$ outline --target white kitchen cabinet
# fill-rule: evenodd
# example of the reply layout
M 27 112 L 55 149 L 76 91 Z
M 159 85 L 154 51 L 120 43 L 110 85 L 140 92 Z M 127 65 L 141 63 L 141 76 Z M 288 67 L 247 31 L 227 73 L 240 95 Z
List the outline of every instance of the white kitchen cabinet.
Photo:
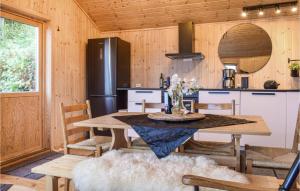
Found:
M 144 100 L 148 103 L 162 103 L 162 91 L 160 90 L 128 90 L 128 112 L 142 112 L 142 100 Z M 132 129 L 129 129 L 128 132 L 128 136 L 131 137 L 139 137 L 137 133 Z M 145 110 L 150 113 L 153 112 L 158 112 L 162 111 L 159 109 L 153 108 L 149 108 Z
M 298 109 L 300 102 L 300 92 L 287 92 L 287 110 L 286 108 L 287 114 L 287 119 L 286 124 L 287 122 L 286 129 L 286 147 L 288 148 L 292 148 L 293 142 L 297 119 Z
M 214 90 L 212 91 L 199 91 L 199 103 L 231 103 L 233 99 L 234 100 L 235 100 L 236 115 L 240 115 L 240 91 L 220 91 Z M 207 141 L 212 141 L 227 142 L 231 140 L 231 135 L 222 134 L 208 133 L 196 133 L 194 137 L 196 140 Z M 215 110 L 211 109 L 213 110 L 199 110 L 200 113 L 209 114 L 227 115 L 231 115 L 233 111 L 229 110 Z
M 160 90 L 128 90 L 128 102 L 140 102 L 144 99 L 147 103 L 161 103 L 162 99 L 162 91 Z
M 258 146 L 274 147 L 278 147 L 285 148 L 286 136 L 285 138 L 286 132 L 286 92 L 248 92 L 244 91 L 246 92 L 241 92 L 241 115 L 255 115 L 262 116 L 272 133 L 271 136 L 260 136 L 246 135 L 242 135 L 241 144 L 242 145 L 246 144 Z

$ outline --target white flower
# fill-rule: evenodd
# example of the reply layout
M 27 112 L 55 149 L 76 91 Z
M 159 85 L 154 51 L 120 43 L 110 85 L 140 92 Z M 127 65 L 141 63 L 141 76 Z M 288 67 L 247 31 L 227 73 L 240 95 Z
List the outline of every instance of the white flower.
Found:
M 168 91 L 169 96 L 183 96 L 184 94 L 189 95 L 190 95 L 198 91 L 199 87 L 195 78 L 188 80 L 184 78 L 183 81 L 177 74 L 173 74 L 171 78 L 171 82 L 170 86 L 167 91 Z

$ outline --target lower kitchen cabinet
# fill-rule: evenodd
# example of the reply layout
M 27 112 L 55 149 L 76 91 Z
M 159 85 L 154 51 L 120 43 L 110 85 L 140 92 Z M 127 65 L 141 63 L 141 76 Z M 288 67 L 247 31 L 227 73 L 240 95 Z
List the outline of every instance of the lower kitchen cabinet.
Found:
M 235 105 L 236 116 L 240 114 L 240 91 L 225 91 L 227 90 L 217 91 L 213 90 L 211 91 L 199 91 L 199 103 L 231 103 L 233 99 L 234 100 L 235 100 L 236 107 Z M 206 133 L 196 133 L 194 137 L 195 140 L 210 141 L 229 142 L 231 139 L 231 135 L 226 134 Z M 229 110 L 215 110 L 211 109 L 213 110 L 199 110 L 200 113 L 209 114 L 226 115 L 230 115 L 233 113 Z
M 246 144 L 258 146 L 275 147 L 279 147 L 284 148 L 286 143 L 286 123 L 287 119 L 286 104 L 287 92 L 241 92 L 241 115 L 257 115 L 262 116 L 272 133 L 271 136 L 260 136 L 246 135 L 242 136 L 241 143 L 242 145 Z
M 235 99 L 236 103 L 236 115 L 253 115 L 262 116 L 272 133 L 271 136 L 242 135 L 241 144 L 243 146 L 247 144 L 254 146 L 260 146 L 273 147 L 288 148 L 292 147 L 297 118 L 299 103 L 300 105 L 300 92 L 270 91 L 233 91 L 215 90 L 207 91 L 201 90 L 199 93 L 199 103 L 228 103 Z M 135 112 L 139 112 L 142 110 L 141 101 L 143 99 L 153 103 L 161 103 L 161 91 L 157 90 L 146 91 L 128 90 L 128 111 Z M 226 142 L 231 140 L 231 135 L 208 133 L 195 133 L 194 138 L 197 140 Z M 214 110 L 207 111 L 203 110 L 198 111 L 204 113 L 230 115 L 230 112 Z M 128 135 L 134 137 L 138 136 L 133 130 L 129 130 Z M 146 112 L 157 112 L 160 110 L 151 109 Z
M 300 93 L 298 92 L 287 92 L 287 110 L 286 108 L 287 113 L 287 117 L 286 132 L 286 147 L 288 148 L 292 148 L 294 136 L 296 125 L 298 113 L 298 110 L 300 102 Z
M 128 90 L 128 112 L 142 112 L 142 100 L 144 100 L 148 103 L 162 103 L 162 91 L 160 90 Z M 129 129 L 128 132 L 128 137 L 139 137 L 139 136 L 133 129 Z M 162 110 L 154 108 L 149 108 L 145 110 L 147 111 L 146 112 L 152 113 L 153 112 L 159 112 Z

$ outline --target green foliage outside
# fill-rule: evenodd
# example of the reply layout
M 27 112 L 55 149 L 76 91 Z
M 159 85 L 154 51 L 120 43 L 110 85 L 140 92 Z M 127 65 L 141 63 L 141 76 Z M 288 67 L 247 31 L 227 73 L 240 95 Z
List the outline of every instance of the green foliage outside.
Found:
M 11 20 L 3 18 L 0 18 L 0 92 L 11 92 L 36 91 L 36 82 L 37 78 L 36 73 L 37 66 L 38 34 L 37 28 L 29 25 L 24 24 Z

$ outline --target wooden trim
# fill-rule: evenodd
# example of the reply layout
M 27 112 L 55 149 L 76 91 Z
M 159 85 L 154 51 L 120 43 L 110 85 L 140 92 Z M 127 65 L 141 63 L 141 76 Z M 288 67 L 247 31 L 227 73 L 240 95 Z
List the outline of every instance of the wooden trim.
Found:
M 7 98 L 22 97 L 34 97 L 39 96 L 40 93 L 38 92 L 15 92 L 9 93 L 9 92 L 7 93 L 0 93 L 2 98 Z
M 50 18 L 46 15 L 42 13 L 26 8 L 22 8 L 18 7 L 18 8 L 12 6 L 6 3 L 1 2 L 0 5 L 0 11 L 5 10 L 22 15 L 23 15 L 30 18 L 36 19 L 41 21 L 46 22 L 50 21 Z
M 18 156 L 8 160 L 4 161 L 0 163 L 0 168 L 1 172 L 4 172 L 8 170 L 13 167 L 21 166 L 24 164 L 25 164 L 30 161 L 37 160 L 50 153 L 51 152 L 50 149 L 46 148 L 41 150 L 40 150 L 33 153 L 30 153 Z

